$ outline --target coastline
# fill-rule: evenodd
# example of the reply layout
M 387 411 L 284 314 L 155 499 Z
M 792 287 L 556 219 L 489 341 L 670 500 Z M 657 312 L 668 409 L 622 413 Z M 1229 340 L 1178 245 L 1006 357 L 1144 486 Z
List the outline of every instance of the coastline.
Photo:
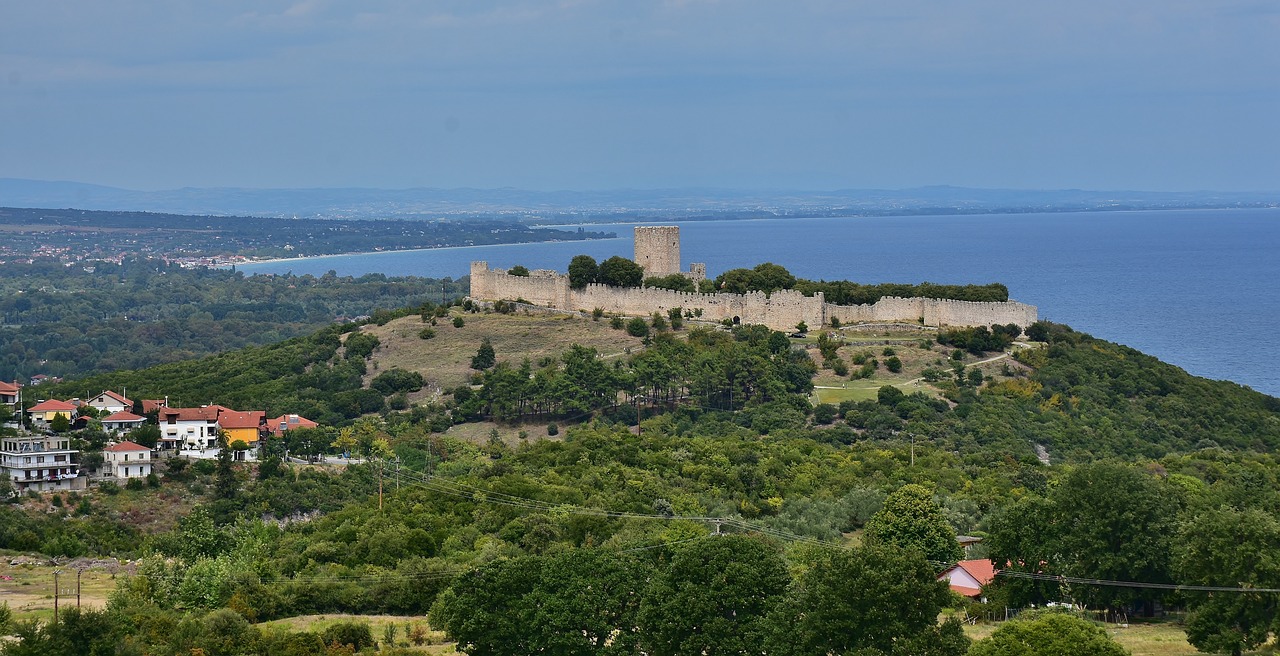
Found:
M 289 263 L 355 256 L 371 256 L 401 253 L 446 251 L 482 248 L 498 248 L 512 246 L 526 246 L 534 244 L 552 244 L 582 242 L 603 242 L 624 239 L 616 236 L 593 239 L 569 240 L 551 240 L 458 246 L 445 246 L 426 248 L 418 248 L 375 251 L 358 251 L 319 255 L 304 255 L 286 258 L 248 259 L 238 262 L 222 264 L 219 268 L 234 266 Z

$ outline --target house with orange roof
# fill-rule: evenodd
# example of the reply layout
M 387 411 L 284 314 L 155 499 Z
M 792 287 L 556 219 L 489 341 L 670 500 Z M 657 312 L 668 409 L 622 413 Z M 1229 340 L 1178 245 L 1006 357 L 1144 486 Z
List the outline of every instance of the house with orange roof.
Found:
M 127 411 L 120 411 L 104 417 L 100 420 L 105 431 L 126 434 L 136 428 L 144 424 L 146 420 L 145 417 L 139 416 Z
M 241 412 L 231 411 L 220 413 L 218 420 L 218 428 L 224 436 L 228 445 L 240 440 L 251 448 L 257 448 L 266 420 L 264 411 L 253 411 Z
M 77 406 L 69 402 L 53 399 L 39 402 L 27 410 L 30 421 L 33 426 L 40 428 L 47 428 L 52 421 L 59 415 L 64 416 L 69 422 L 75 418 L 77 411 Z
M 102 413 L 110 414 L 128 411 L 132 411 L 133 407 L 133 402 L 122 395 L 114 392 L 110 390 L 106 390 L 97 396 L 89 400 L 86 404 Z
M 282 437 L 286 431 L 297 428 L 314 428 L 318 427 L 318 423 L 296 414 L 288 414 L 266 421 L 265 429 L 273 435 L 277 437 Z
M 143 399 L 141 402 L 143 415 L 169 406 L 167 398 L 165 399 Z
M 125 479 L 134 478 L 144 478 L 152 473 L 151 449 L 132 442 L 125 441 L 108 446 L 103 450 L 104 462 L 104 475 L 111 478 Z
M 975 559 L 971 560 L 961 560 L 938 576 L 938 580 L 948 580 L 950 589 L 964 596 L 977 599 L 982 597 L 983 588 L 995 578 L 997 571 L 990 559 Z

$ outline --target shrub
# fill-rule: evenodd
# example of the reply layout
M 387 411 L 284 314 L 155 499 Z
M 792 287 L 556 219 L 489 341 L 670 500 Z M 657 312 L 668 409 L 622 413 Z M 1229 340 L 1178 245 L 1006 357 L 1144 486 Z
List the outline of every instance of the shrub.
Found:
M 126 484 L 126 489 L 133 491 L 141 491 L 144 487 L 144 483 L 142 479 L 138 478 L 130 478 Z
M 836 375 L 843 377 L 849 375 L 849 369 L 846 363 L 841 358 L 837 358 L 831 362 L 831 368 Z
M 598 321 L 603 317 L 604 313 L 603 308 L 597 307 L 592 309 L 591 316 L 593 321 Z
M 456 328 L 462 328 L 465 324 L 464 319 L 460 316 L 453 318 L 452 324 Z
M 626 329 L 629 335 L 642 338 L 648 336 L 650 332 L 648 324 L 640 317 L 635 317 L 626 323 Z
M 436 333 L 434 329 L 427 327 L 429 328 L 424 328 L 418 333 L 418 337 L 424 340 L 431 339 L 435 337 Z
M 558 425 L 555 423 L 550 423 L 547 427 L 547 435 L 552 436 L 558 435 L 559 431 Z
M 885 347 L 882 352 L 882 355 L 887 357 L 896 355 L 896 351 L 891 347 Z
M 896 356 L 892 356 L 886 359 L 885 365 L 889 372 L 897 373 L 902 370 L 902 361 Z
M 370 387 L 379 391 L 386 397 L 396 393 L 412 392 L 421 389 L 426 382 L 421 373 L 408 371 L 397 367 L 393 367 L 381 373 L 370 382 Z
M 814 421 L 819 424 L 832 424 L 838 413 L 837 407 L 829 403 L 820 403 L 814 409 Z
M 615 316 L 611 317 L 610 323 L 610 327 L 617 330 L 621 330 L 625 327 L 625 323 L 624 319 L 620 316 Z
M 146 475 L 146 483 L 149 487 L 156 488 L 160 486 L 160 480 L 158 476 L 153 472 Z
M 367 648 L 376 646 L 368 624 L 361 622 L 341 622 L 326 628 L 320 635 L 327 645 L 337 645 L 341 647 L 349 646 L 357 652 Z
M 119 486 L 114 481 L 104 481 L 99 484 L 98 488 L 100 492 L 110 495 L 114 495 L 120 492 Z

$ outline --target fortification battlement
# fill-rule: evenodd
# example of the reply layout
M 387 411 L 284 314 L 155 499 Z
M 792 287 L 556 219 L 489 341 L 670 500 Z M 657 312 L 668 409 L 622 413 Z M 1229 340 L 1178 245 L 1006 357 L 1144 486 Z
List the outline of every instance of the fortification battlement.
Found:
M 781 290 L 768 294 L 759 291 L 741 294 L 688 292 L 642 287 L 629 288 L 590 284 L 581 289 L 571 289 L 567 275 L 551 270 L 531 271 L 529 276 L 513 276 L 503 269 L 490 269 L 485 261 L 471 262 L 471 298 L 488 301 L 523 299 L 531 303 L 557 309 L 591 311 L 598 308 L 610 313 L 642 317 L 676 308 L 700 311 L 704 319 L 762 324 L 776 330 L 791 331 L 801 322 L 811 326 L 829 325 L 834 319 L 844 324 L 900 322 L 934 326 L 983 326 L 1012 323 L 1025 328 L 1038 320 L 1037 307 L 1012 301 L 988 302 L 924 298 L 883 297 L 876 303 L 861 305 L 837 305 L 826 302 L 821 292 L 809 297 L 796 290 Z M 646 278 L 679 273 L 679 235 L 677 226 L 645 226 L 636 228 L 636 262 L 641 264 L 641 257 L 649 257 L 650 266 L 671 268 L 656 273 L 645 267 Z M 699 280 L 705 278 L 706 265 L 694 264 L 687 276 Z

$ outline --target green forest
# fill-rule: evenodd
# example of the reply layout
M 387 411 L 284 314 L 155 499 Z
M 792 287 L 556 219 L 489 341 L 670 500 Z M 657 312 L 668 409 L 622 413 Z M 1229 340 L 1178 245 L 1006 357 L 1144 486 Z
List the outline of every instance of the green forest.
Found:
M 466 292 L 466 282 L 370 274 L 357 278 L 336 276 L 252 275 L 225 269 L 179 267 L 157 259 L 126 259 L 120 264 L 96 261 L 91 271 L 45 258 L 30 264 L 7 264 L 0 268 L 0 380 L 26 379 L 37 374 L 59 377 L 144 368 L 156 364 L 182 361 L 253 345 L 266 345 L 311 333 L 340 319 L 371 315 L 377 310 L 451 299 Z
M 322 427 L 267 441 L 259 464 L 171 461 L 148 487 L 16 502 L 0 508 L 0 548 L 58 556 L 102 555 L 140 560 L 135 575 L 121 578 L 105 609 L 79 611 L 60 624 L 10 620 L 15 637 L 0 653 L 322 654 L 344 649 L 419 650 L 409 627 L 376 634 L 360 621 L 308 632 L 259 623 L 281 618 L 337 613 L 418 617 L 469 654 L 925 654 L 1126 653 L 1099 627 L 1076 614 L 1030 612 L 977 641 L 968 637 L 962 619 L 1003 619 L 1004 609 L 1064 601 L 1137 619 L 1171 609 L 1191 644 L 1207 652 L 1241 652 L 1265 644 L 1280 620 L 1272 595 L 1238 590 L 1280 588 L 1280 569 L 1260 556 L 1280 549 L 1280 484 L 1274 452 L 1280 441 L 1280 401 L 1233 384 L 1200 379 L 1134 350 L 1053 323 L 1034 324 L 1008 375 L 971 377 L 963 371 L 966 354 L 1009 345 L 1011 329 L 945 331 L 922 345 L 959 364 L 927 394 L 884 385 L 873 399 L 814 405 L 811 394 L 819 366 L 800 340 L 759 327 L 716 328 L 687 324 L 679 313 L 643 321 L 648 346 L 616 358 L 573 344 L 541 361 L 511 361 L 476 334 L 472 381 L 428 401 L 406 402 L 404 395 L 423 383 L 409 371 L 369 371 L 373 353 L 385 348 L 366 328 L 391 320 L 470 326 L 483 307 L 468 305 L 408 307 L 362 324 L 336 325 L 277 344 L 74 381 L 50 391 L 123 387 L 229 404 L 266 403 L 272 412 L 304 411 L 323 418 Z M 961 556 L 957 533 L 985 537 L 975 554 L 1011 564 L 983 604 L 956 597 L 934 575 Z M 178 501 L 183 509 L 169 522 L 139 528 L 118 510 Z M 362 462 L 337 469 L 291 464 L 284 459 L 345 451 Z M 500 439 L 498 427 L 546 426 L 553 439 Z M 480 422 L 495 426 L 486 441 L 457 437 L 451 429 Z M 1177 584 L 1237 590 L 1209 594 Z

